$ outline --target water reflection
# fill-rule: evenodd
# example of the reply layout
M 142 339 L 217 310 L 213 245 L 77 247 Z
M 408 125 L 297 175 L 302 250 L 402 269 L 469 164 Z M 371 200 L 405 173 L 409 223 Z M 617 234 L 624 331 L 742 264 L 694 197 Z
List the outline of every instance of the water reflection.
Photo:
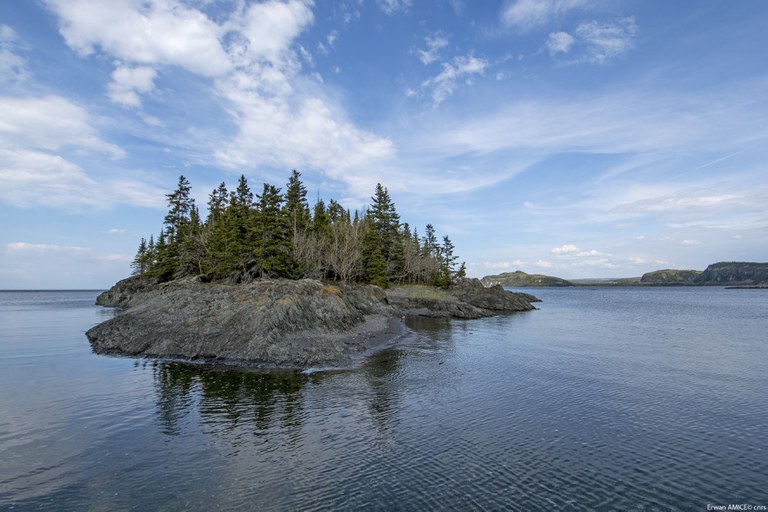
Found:
M 301 409 L 300 390 L 308 381 L 319 378 L 294 371 L 276 372 L 260 372 L 235 369 L 225 369 L 176 363 L 161 362 L 154 365 L 152 370 L 154 379 L 158 419 L 163 433 L 167 435 L 178 435 L 183 431 L 186 419 L 192 414 L 199 414 L 201 424 L 227 430 L 244 426 L 256 434 L 264 433 L 271 427 L 274 416 L 278 414 L 282 426 L 288 429 L 300 427 Z

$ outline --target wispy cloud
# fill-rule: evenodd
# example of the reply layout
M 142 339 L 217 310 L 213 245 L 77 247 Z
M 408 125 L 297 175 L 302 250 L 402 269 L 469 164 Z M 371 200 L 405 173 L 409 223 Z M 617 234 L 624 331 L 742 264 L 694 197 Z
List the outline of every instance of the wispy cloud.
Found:
M 65 246 L 50 244 L 31 243 L 23 242 L 14 242 L 6 244 L 5 248 L 7 251 L 20 252 L 55 252 L 78 253 L 88 252 L 91 249 L 75 246 Z
M 375 0 L 384 13 L 391 16 L 400 12 L 407 12 L 412 6 L 413 0 Z
M 552 32 L 548 37 L 546 45 L 551 56 L 560 53 L 568 53 L 571 49 L 575 42 L 575 38 L 566 32 Z
M 599 21 L 591 20 L 581 22 L 576 28 L 573 34 L 561 31 L 550 33 L 545 43 L 545 48 L 552 57 L 563 57 L 569 64 L 585 63 L 601 65 L 609 63 L 627 53 L 634 48 L 634 41 L 639 33 L 639 29 L 633 17 L 627 17 L 614 21 Z
M 12 28 L 4 24 L 0 24 L 0 82 L 14 81 L 19 82 L 25 81 L 29 76 L 26 59 L 18 54 L 23 50 L 25 45 L 22 43 L 17 34 Z
M 438 105 L 444 101 L 453 94 L 457 87 L 460 80 L 465 80 L 470 83 L 473 76 L 482 75 L 489 64 L 487 60 L 470 55 L 456 57 L 450 62 L 443 63 L 443 69 L 439 74 L 426 80 L 422 83 L 422 87 L 430 90 L 434 105 Z
M 436 33 L 425 38 L 426 49 L 416 49 L 420 61 L 425 65 L 428 65 L 440 59 L 439 53 L 442 48 L 448 46 L 449 42 L 447 38 L 440 33 Z
M 635 39 L 638 33 L 638 27 L 633 17 L 626 17 L 613 22 L 586 21 L 579 24 L 575 32 L 584 49 L 582 58 L 589 62 L 600 64 L 604 64 L 626 53 L 633 47 Z
M 0 148 L 11 150 L 26 148 L 38 150 L 56 151 L 66 148 L 75 148 L 85 151 L 93 151 L 107 154 L 113 158 L 121 158 L 126 154 L 121 148 L 102 139 L 94 126 L 91 115 L 83 108 L 62 97 L 52 95 L 44 97 L 0 97 Z
M 527 32 L 533 29 L 546 24 L 577 8 L 583 8 L 589 4 L 589 0 L 515 0 L 506 2 L 500 13 L 500 18 L 503 25 L 523 32 Z
M 162 191 L 152 185 L 124 176 L 97 180 L 77 163 L 78 159 L 106 155 L 107 160 L 121 160 L 126 154 L 122 148 L 103 139 L 95 126 L 92 116 L 83 108 L 59 96 L 39 97 L 0 97 L 0 197 L 0 201 L 20 207 L 40 206 L 58 208 L 73 208 L 86 207 L 107 208 L 114 204 L 139 204 L 145 206 L 158 206 L 158 202 L 162 203 Z

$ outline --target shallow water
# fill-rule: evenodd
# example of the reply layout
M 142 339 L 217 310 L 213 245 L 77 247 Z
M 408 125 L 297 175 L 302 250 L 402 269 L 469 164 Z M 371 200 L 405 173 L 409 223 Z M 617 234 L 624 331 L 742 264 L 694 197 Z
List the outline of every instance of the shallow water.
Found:
M 473 321 L 418 321 L 400 349 L 381 353 L 359 370 L 312 373 L 232 370 L 93 355 L 83 332 L 113 313 L 92 305 L 97 292 L 0 292 L 0 509 L 17 510 L 562 510 L 707 510 L 707 505 L 739 504 L 768 505 L 768 291 L 713 288 L 579 288 L 527 290 L 544 299 L 540 310 Z

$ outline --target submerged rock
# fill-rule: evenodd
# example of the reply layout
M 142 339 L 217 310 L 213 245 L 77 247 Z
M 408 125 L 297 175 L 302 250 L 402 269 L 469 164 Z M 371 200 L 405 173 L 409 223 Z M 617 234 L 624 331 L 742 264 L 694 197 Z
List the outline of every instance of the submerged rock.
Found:
M 278 367 L 347 366 L 403 333 L 405 328 L 400 320 L 405 313 L 462 318 L 477 318 L 505 311 L 522 311 L 534 309 L 530 302 L 533 297 L 504 291 L 501 287 L 485 289 L 478 280 L 469 280 L 446 291 L 430 287 L 406 287 L 385 291 L 373 285 L 328 285 L 315 280 L 260 280 L 245 284 L 203 283 L 193 278 L 161 284 L 152 284 L 134 278 L 121 281 L 98 297 L 97 304 L 122 308 L 113 318 L 90 329 L 86 334 L 95 352 L 147 357 L 175 358 Z

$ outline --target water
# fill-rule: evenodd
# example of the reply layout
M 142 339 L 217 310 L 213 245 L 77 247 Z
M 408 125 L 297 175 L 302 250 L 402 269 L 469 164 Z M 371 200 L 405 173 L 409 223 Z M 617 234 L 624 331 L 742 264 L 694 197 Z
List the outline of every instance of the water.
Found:
M 83 332 L 113 313 L 92 305 L 97 292 L 0 292 L 0 510 L 146 511 L 150 510 L 707 510 L 708 505 L 749 504 L 756 509 L 768 503 L 768 291 L 713 288 L 577 288 L 528 290 L 545 299 L 537 311 L 474 321 L 418 321 L 402 348 L 380 354 L 359 370 L 318 373 L 240 371 L 93 355 Z

